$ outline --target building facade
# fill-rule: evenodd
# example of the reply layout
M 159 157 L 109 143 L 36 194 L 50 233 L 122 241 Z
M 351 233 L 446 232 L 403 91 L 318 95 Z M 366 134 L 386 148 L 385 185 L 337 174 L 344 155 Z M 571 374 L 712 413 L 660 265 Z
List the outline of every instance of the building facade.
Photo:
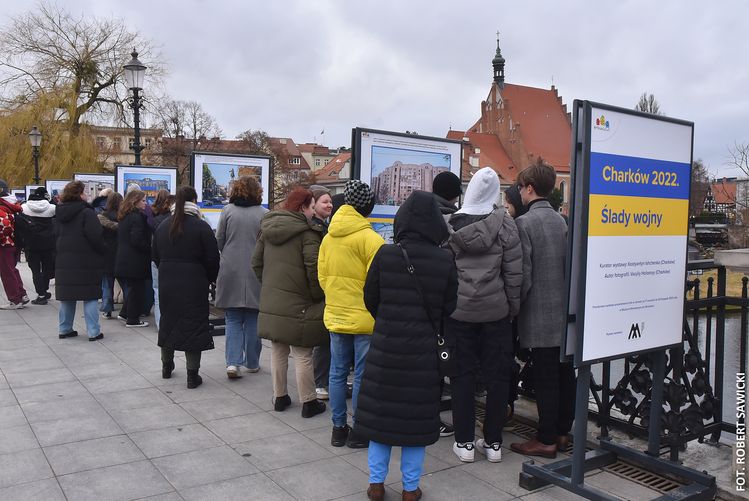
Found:
M 97 147 L 99 160 L 103 163 L 104 172 L 114 172 L 116 165 L 135 165 L 135 154 L 132 149 L 134 142 L 134 130 L 130 128 L 100 126 L 92 125 L 89 129 Z M 156 155 L 161 149 L 162 129 L 141 128 L 141 144 L 143 148 L 141 162 L 145 164 L 149 155 Z

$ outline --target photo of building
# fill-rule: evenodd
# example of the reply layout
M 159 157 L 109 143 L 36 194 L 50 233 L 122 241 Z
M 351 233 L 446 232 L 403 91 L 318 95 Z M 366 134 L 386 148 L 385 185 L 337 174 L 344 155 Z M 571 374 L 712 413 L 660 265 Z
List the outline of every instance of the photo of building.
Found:
M 168 175 L 154 174 L 146 175 L 135 173 L 125 173 L 124 176 L 125 193 L 128 187 L 134 184 L 138 185 L 142 191 L 146 192 L 147 203 L 152 204 L 155 200 L 157 194 L 159 190 L 164 189 L 172 191 L 170 184 L 172 180 L 172 176 Z
M 441 153 L 376 146 L 372 146 L 372 188 L 375 194 L 375 205 L 400 206 L 414 190 L 431 191 L 432 183 L 435 176 L 441 172 L 448 171 L 450 166 L 451 155 Z

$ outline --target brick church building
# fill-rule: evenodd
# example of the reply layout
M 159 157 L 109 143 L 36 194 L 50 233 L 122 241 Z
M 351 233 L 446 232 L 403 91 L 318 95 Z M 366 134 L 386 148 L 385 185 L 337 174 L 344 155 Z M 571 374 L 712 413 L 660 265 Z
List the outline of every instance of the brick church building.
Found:
M 570 183 L 571 141 L 571 115 L 555 87 L 544 89 L 514 84 L 505 82 L 505 61 L 497 39 L 497 49 L 492 61 L 493 79 L 487 98 L 481 102 L 481 116 L 467 131 L 450 130 L 446 137 L 463 141 L 462 171 L 465 182 L 480 168 L 488 166 L 496 171 L 504 185 L 512 184 L 520 171 L 532 163 L 539 156 L 555 168 L 557 175 L 557 186 L 563 194 L 562 211 L 567 212 Z

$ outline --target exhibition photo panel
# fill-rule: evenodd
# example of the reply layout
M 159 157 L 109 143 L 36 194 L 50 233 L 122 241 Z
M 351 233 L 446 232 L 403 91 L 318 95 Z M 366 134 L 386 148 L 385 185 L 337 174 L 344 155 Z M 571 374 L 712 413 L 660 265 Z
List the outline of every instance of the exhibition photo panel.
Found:
M 198 194 L 198 204 L 205 218 L 213 228 L 217 228 L 219 216 L 224 207 L 228 204 L 233 183 L 242 176 L 250 176 L 255 178 L 263 189 L 262 204 L 267 208 L 269 204 L 271 157 L 261 155 L 237 155 L 195 152 L 192 156 L 192 182 Z
M 145 191 L 148 205 L 153 203 L 159 190 L 164 189 L 168 190 L 172 194 L 176 194 L 177 182 L 177 169 L 169 167 L 135 166 L 129 166 L 117 165 L 115 175 L 116 183 L 116 191 L 125 196 L 128 186 L 137 185 L 144 193 Z
M 87 200 L 90 204 L 97 197 L 102 190 L 107 189 L 115 190 L 115 174 L 75 173 L 73 180 L 84 182 L 84 191 Z
M 369 218 L 375 230 L 388 242 L 392 242 L 393 234 L 393 219 L 399 207 L 414 190 L 431 192 L 433 180 L 439 173 L 449 171 L 461 178 L 462 143 L 458 141 L 393 132 L 356 128 L 353 132 L 354 163 L 353 168 L 354 176 L 370 185 L 375 195 L 375 207 Z

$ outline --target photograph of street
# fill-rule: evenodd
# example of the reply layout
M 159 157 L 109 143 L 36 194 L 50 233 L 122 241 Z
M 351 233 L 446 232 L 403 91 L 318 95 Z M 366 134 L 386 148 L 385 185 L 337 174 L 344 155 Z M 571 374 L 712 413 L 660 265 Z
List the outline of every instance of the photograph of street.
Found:
M 202 201 L 198 204 L 202 207 L 209 207 L 215 209 L 219 209 L 228 204 L 231 191 L 231 187 L 235 180 L 242 176 L 250 176 L 255 178 L 259 183 L 261 179 L 261 167 L 244 165 L 219 163 L 207 162 L 202 163 Z

